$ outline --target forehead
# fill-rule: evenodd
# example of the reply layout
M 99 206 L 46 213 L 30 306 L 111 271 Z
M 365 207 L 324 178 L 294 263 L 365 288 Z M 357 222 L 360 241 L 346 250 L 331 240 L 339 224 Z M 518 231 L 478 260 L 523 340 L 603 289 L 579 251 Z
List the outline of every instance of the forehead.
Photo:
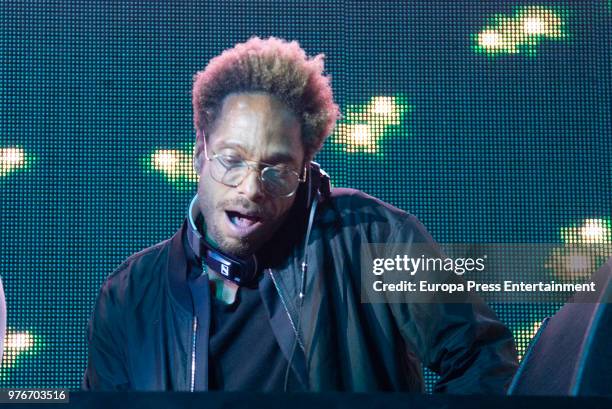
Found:
M 210 143 L 213 149 L 222 149 L 226 147 L 231 147 L 236 149 L 253 160 L 264 161 L 282 156 L 290 162 L 301 164 L 304 152 L 301 136 L 301 127 L 297 115 L 292 111 L 281 101 L 267 93 L 234 93 L 225 97 L 213 131 L 210 137 Z

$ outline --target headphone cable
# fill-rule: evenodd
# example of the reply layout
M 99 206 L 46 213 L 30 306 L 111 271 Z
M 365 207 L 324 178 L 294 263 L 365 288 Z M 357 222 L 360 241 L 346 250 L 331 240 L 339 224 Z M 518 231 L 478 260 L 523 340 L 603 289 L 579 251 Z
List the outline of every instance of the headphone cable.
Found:
M 308 267 L 308 256 L 307 249 L 318 202 L 319 197 L 319 193 L 317 192 L 314 197 L 311 205 L 308 224 L 305 239 L 303 260 L 301 268 L 301 277 L 300 290 L 298 296 L 299 298 L 298 313 L 295 338 L 293 343 L 285 374 L 283 391 L 287 393 L 288 389 L 289 374 L 291 369 L 291 366 L 297 347 L 302 315 L 302 309 L 305 296 L 306 278 Z

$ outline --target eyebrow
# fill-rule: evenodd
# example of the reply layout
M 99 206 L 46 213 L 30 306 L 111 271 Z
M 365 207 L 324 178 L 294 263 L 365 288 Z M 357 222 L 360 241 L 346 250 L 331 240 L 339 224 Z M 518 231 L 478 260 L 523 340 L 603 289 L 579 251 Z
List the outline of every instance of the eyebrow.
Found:
M 290 153 L 286 152 L 274 152 L 269 156 L 265 158 L 262 162 L 263 163 L 276 165 L 281 163 L 286 164 L 294 164 L 295 159 Z M 219 149 L 230 148 L 235 149 L 243 153 L 246 153 L 245 149 L 239 142 L 235 142 L 230 140 L 222 143 L 219 147 Z
M 287 163 L 293 164 L 294 160 L 294 159 L 291 155 L 287 153 L 277 152 L 278 153 L 274 153 L 267 158 L 266 158 L 265 162 L 270 164 Z

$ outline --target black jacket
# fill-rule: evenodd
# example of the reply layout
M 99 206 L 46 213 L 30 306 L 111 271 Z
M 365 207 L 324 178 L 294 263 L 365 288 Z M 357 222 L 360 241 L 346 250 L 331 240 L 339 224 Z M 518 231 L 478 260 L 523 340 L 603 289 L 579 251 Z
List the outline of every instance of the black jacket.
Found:
M 334 189 L 332 196 L 319 206 L 308 246 L 309 266 L 297 346 L 292 359 L 292 368 L 300 383 L 295 382 L 290 389 L 364 391 L 422 391 L 424 387 L 420 361 L 441 375 L 435 391 L 457 393 L 503 393 L 517 366 L 517 357 L 511 333 L 481 301 L 460 304 L 422 303 L 362 303 L 360 297 L 360 243 L 409 242 L 413 241 L 434 242 L 421 223 L 413 216 L 358 191 L 346 189 Z M 145 390 L 206 390 L 208 382 L 208 348 L 210 308 L 208 281 L 187 241 L 184 224 L 172 238 L 131 256 L 108 278 L 102 287 L 89 324 L 89 356 L 82 388 L 90 390 L 126 389 Z M 305 225 L 299 212 L 292 210 L 291 218 L 271 242 L 262 263 L 265 267 L 259 288 L 275 336 L 285 357 L 289 357 L 295 338 L 298 316 L 298 297 Z

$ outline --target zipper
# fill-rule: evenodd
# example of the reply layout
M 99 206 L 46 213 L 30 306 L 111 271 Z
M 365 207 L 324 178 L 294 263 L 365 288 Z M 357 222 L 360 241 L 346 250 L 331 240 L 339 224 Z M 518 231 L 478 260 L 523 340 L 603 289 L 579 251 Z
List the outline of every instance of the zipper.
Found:
M 190 388 L 190 392 L 194 392 L 195 386 L 196 359 L 196 345 L 197 323 L 197 316 L 193 316 L 192 335 L 192 340 L 191 363 L 191 375 Z
M 286 303 L 283 297 L 279 287 L 273 273 L 271 269 L 267 268 L 268 271 L 271 277 L 278 294 L 281 300 L 281 302 L 286 312 L 290 322 L 290 324 L 293 330 L 299 345 L 303 352 L 305 353 L 305 349 L 299 336 L 298 331 L 290 314 Z

